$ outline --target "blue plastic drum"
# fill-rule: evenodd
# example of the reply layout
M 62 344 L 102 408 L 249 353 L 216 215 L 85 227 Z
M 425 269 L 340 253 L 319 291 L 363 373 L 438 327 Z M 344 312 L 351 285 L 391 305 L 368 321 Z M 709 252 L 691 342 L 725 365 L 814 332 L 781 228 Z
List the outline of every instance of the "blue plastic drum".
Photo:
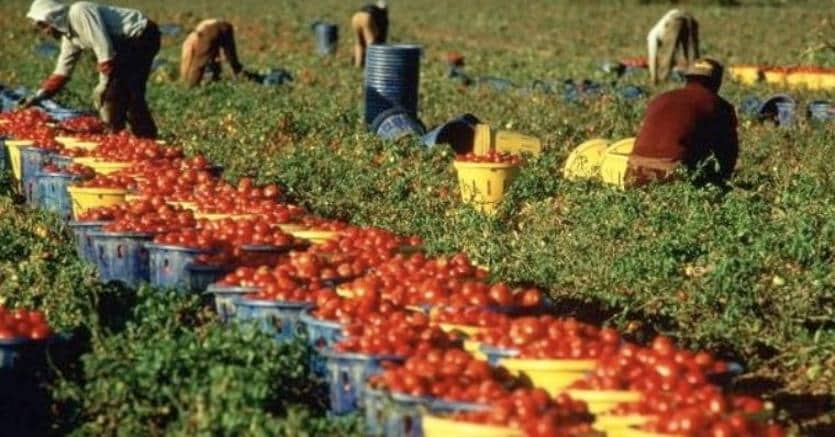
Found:
M 317 22 L 312 25 L 316 40 L 316 50 L 319 55 L 331 55 L 336 51 L 338 40 L 338 27 L 334 24 L 322 22 Z
M 376 356 L 354 353 L 341 353 L 325 348 L 321 353 L 325 357 L 327 370 L 326 378 L 329 388 L 330 412 L 335 415 L 344 415 L 355 411 L 363 407 L 363 397 L 367 378 L 382 372 L 382 363 L 388 361 L 402 362 L 404 358 L 395 356 Z
M 64 221 L 68 221 L 72 219 L 72 202 L 67 187 L 81 178 L 76 175 L 66 173 L 48 172 L 40 172 L 37 176 L 37 190 L 39 197 L 40 207 L 56 214 Z
M 76 250 L 79 257 L 95 264 L 96 257 L 96 253 L 91 234 L 93 232 L 102 230 L 103 226 L 110 222 L 107 221 L 72 221 L 67 224 L 72 231 L 75 237 L 76 246 Z
M 216 312 L 225 323 L 235 319 L 237 311 L 236 303 L 238 298 L 244 295 L 256 292 L 259 288 L 251 287 L 229 286 L 223 286 L 215 284 L 211 284 L 206 289 L 206 293 L 211 294 L 214 300 Z
M 209 251 L 173 245 L 166 245 L 149 243 L 144 245 L 148 252 L 150 283 L 157 286 L 172 288 L 177 288 L 181 293 L 190 291 L 190 283 L 186 267 L 194 262 L 196 257 L 201 254 L 211 253 Z
M 418 114 L 418 97 L 420 70 L 421 45 L 396 45 L 374 44 L 367 49 L 364 85 L 365 93 L 365 122 L 370 125 L 380 113 L 395 107 L 401 107 L 415 119 Z
M 243 296 L 238 296 L 234 302 L 236 313 L 234 319 L 237 322 L 253 321 L 264 332 L 273 336 L 277 343 L 290 342 L 301 335 L 303 328 L 300 321 L 301 313 L 312 305 L 305 302 L 286 302 L 282 301 L 249 299 Z
M 37 178 L 38 173 L 40 173 L 43 166 L 49 163 L 51 152 L 46 149 L 35 147 L 26 147 L 21 150 L 21 179 L 25 197 L 28 204 L 34 207 L 38 207 L 40 202 L 38 193 Z
M 95 264 L 98 268 L 100 275 L 105 282 L 113 281 L 120 282 L 128 286 L 135 287 L 141 283 L 150 281 L 149 256 L 145 244 L 151 241 L 154 235 L 150 233 L 93 231 L 89 234 L 92 238 L 95 254 Z

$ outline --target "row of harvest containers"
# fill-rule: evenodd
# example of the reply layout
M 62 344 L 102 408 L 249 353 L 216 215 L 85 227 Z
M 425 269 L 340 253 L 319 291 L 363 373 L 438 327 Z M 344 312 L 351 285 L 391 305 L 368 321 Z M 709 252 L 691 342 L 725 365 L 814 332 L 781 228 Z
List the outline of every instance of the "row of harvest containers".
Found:
M 30 170 L 49 178 L 85 161 L 92 171 L 76 167 L 64 192 L 73 210 L 71 226 L 77 238 L 79 255 L 96 265 L 103 280 L 120 281 L 133 286 L 146 282 L 212 296 L 219 317 L 229 323 L 250 323 L 282 342 L 301 340 L 309 342 L 311 376 L 326 381 L 332 414 L 363 413 L 370 435 L 408 436 L 627 435 L 686 436 L 731 429 L 733 435 L 782 435 L 782 429 L 769 421 L 769 407 L 759 399 L 728 394 L 722 388 L 723 379 L 734 369 L 707 352 L 681 349 L 662 336 L 645 347 L 625 341 L 616 330 L 549 315 L 552 310 L 541 290 L 489 280 L 489 271 L 472 263 L 465 254 L 431 257 L 422 252 L 420 239 L 317 217 L 299 207 L 282 201 L 280 186 L 258 185 L 245 177 L 233 185 L 221 179 L 204 157 L 186 157 L 177 149 L 122 135 L 85 135 L 55 140 L 60 131 L 34 115 L 23 113 L 0 116 L 5 135 L 31 142 L 33 160 L 16 175 L 24 188 Z M 487 155 L 461 156 L 456 164 L 460 173 L 469 164 L 514 175 L 520 158 L 495 152 Z M 506 189 L 508 177 L 494 175 L 472 184 L 470 193 Z M 45 197 L 41 191 L 27 198 L 34 205 Z M 80 141 L 94 144 L 86 149 L 66 147 Z M 73 164 L 60 163 L 62 156 L 72 156 Z

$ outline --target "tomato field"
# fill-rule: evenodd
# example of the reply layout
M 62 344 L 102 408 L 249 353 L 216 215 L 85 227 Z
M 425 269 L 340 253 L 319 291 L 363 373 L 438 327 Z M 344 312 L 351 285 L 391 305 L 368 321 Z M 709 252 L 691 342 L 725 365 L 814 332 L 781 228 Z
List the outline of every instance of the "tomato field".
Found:
M 439 325 L 482 327 L 469 340 L 520 352 L 519 359 L 599 359 L 574 390 L 632 390 L 662 394 L 619 408 L 619 414 L 647 414 L 687 402 L 663 397 L 665 377 L 683 379 L 680 397 L 697 398 L 705 411 L 759 412 L 767 400 L 775 422 L 794 435 L 832 435 L 835 417 L 835 167 L 829 154 L 835 141 L 835 124 L 819 125 L 807 121 L 805 103 L 835 99 L 833 90 L 809 90 L 770 84 L 744 85 L 727 78 L 720 93 L 738 107 L 741 146 L 737 170 L 727 187 L 682 180 L 623 191 L 594 182 L 567 181 L 561 173 L 570 150 L 592 137 L 616 139 L 635 136 L 649 96 L 680 86 L 675 81 L 652 87 L 645 71 L 615 79 L 600 69 L 602 61 L 645 56 L 647 31 L 671 5 L 652 1 L 411 1 L 390 3 L 390 41 L 422 44 L 419 115 L 428 128 L 469 112 L 492 126 L 536 136 L 545 144 L 542 155 L 522 158 L 520 172 L 495 215 L 486 215 L 461 202 L 450 146 L 426 148 L 413 138 L 385 142 L 369 132 L 362 118 L 363 72 L 351 65 L 350 16 L 360 4 L 335 0 L 267 2 L 254 0 L 173 2 L 138 0 L 129 3 L 161 24 L 179 24 L 184 32 L 162 37 L 161 63 L 149 82 L 148 99 L 166 147 L 114 136 L 98 147 L 112 160 L 130 162 L 139 179 L 119 173 L 92 176 L 84 166 L 63 169 L 86 180 L 79 187 L 128 189 L 151 197 L 88 213 L 87 220 L 109 222 L 103 231 L 150 233 L 148 244 L 186 246 L 202 253 L 196 260 L 211 266 L 241 261 L 219 284 L 234 287 L 259 286 L 252 299 L 310 303 L 312 317 L 351 326 L 334 352 L 407 357 L 400 364 L 368 379 L 373 390 L 433 396 L 451 402 L 500 399 L 493 411 L 459 411 L 452 416 L 467 422 L 525 425 L 533 415 L 520 406 L 549 411 L 536 430 L 584 431 L 589 412 L 573 398 L 528 387 L 504 368 L 488 366 Z M 368 420 L 362 413 L 329 415 L 328 388 L 305 340 L 280 341 L 248 324 L 229 323 L 206 295 L 141 284 L 136 287 L 102 281 L 102 273 L 79 255 L 72 230 L 57 215 L 25 206 L 10 172 L 0 173 L 0 340 L 16 332 L 34 339 L 63 334 L 39 370 L 0 377 L 33 388 L 24 400 L 0 396 L 0 421 L 40 434 L 157 434 L 366 435 Z M 730 64 L 835 66 L 835 10 L 831 1 L 739 1 L 687 1 L 685 6 L 700 20 L 703 52 Z M 276 87 L 225 79 L 189 91 L 177 81 L 180 46 L 189 28 L 212 15 L 234 22 L 239 55 L 247 69 L 285 68 L 294 80 Z M 34 48 L 45 41 L 25 18 L 29 0 L 4 0 L 0 5 L 0 84 L 35 89 L 54 67 L 54 56 L 40 56 Z M 788 93 L 801 103 L 791 128 L 759 122 L 740 111 L 746 97 Z M 632 100 L 611 91 L 573 101 L 529 87 L 535 80 L 560 84 L 566 79 L 594 81 L 613 91 L 632 83 L 648 92 Z M 96 79 L 94 58 L 87 56 L 57 100 L 68 107 L 87 108 Z M 448 78 L 444 58 L 450 50 L 463 53 L 468 74 L 506 78 L 519 89 L 466 86 Z M 317 18 L 339 24 L 340 41 L 335 56 L 317 56 L 310 26 Z M 263 223 L 292 224 L 342 235 L 340 240 L 306 248 L 306 235 Z M 487 306 L 538 309 L 547 300 L 549 309 L 538 317 L 515 317 L 478 309 Z M 246 245 L 295 246 L 290 254 L 240 254 Z M 215 212 L 257 216 L 209 222 L 205 215 Z M 405 309 L 428 304 L 460 309 L 425 313 Z M 720 432 L 737 424 L 696 417 Z M 194 202 L 203 218 L 169 202 Z M 748 424 L 753 435 L 777 431 L 762 424 Z M 729 374 L 716 388 L 704 377 Z M 215 178 L 213 164 L 223 166 L 221 179 Z M 340 288 L 326 280 L 343 278 Z

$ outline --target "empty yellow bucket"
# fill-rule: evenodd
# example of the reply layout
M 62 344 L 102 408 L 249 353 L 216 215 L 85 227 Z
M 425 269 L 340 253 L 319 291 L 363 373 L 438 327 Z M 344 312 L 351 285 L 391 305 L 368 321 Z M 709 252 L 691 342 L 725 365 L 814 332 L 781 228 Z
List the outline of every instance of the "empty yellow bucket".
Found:
M 94 157 L 78 157 L 73 159 L 74 162 L 80 164 L 93 168 L 96 173 L 107 175 L 131 166 L 131 163 L 127 162 L 109 161 L 104 161 Z
M 471 204 L 477 209 L 486 213 L 494 213 L 502 200 L 508 187 L 519 173 L 519 166 L 508 163 L 483 163 L 455 161 L 453 165 L 457 171 L 462 199 L 465 203 Z
M 422 424 L 423 432 L 425 437 L 448 437 L 452 436 L 461 437 L 520 437 L 524 434 L 519 429 L 479 424 L 453 420 L 434 415 L 424 414 L 422 417 Z
M 542 143 L 540 139 L 532 136 L 510 131 L 501 130 L 496 132 L 493 138 L 493 143 L 494 149 L 498 152 L 503 152 L 513 154 L 519 154 L 526 153 L 538 156 L 542 151 Z
M 771 84 L 781 85 L 785 85 L 786 81 L 786 73 L 781 71 L 767 70 L 763 72 L 763 75 L 766 83 Z
M 830 73 L 820 74 L 819 85 L 820 89 L 835 89 L 835 74 Z
M 600 175 L 601 179 L 604 183 L 616 186 L 622 189 L 626 186 L 625 181 L 626 173 L 628 168 L 629 158 L 635 143 L 635 138 L 628 138 L 614 143 L 607 148 L 601 161 L 600 170 Z
M 21 149 L 34 146 L 34 142 L 30 140 L 6 140 L 5 144 L 8 150 L 9 157 L 11 162 L 12 171 L 15 181 L 19 184 L 21 180 L 22 166 L 22 160 Z
M 579 390 L 571 389 L 564 392 L 574 399 L 581 400 L 587 403 L 589 411 L 594 414 L 604 413 L 612 410 L 621 403 L 632 403 L 639 402 L 642 396 L 640 392 L 623 390 Z
M 609 145 L 609 141 L 604 139 L 597 138 L 586 141 L 575 148 L 569 155 L 564 165 L 563 175 L 567 180 L 588 179 L 597 178 L 600 174 L 600 168 L 606 149 Z
M 518 376 L 529 379 L 533 385 L 544 389 L 552 395 L 556 395 L 562 392 L 564 388 L 581 379 L 597 366 L 596 360 L 576 359 L 537 359 L 503 358 L 498 361 L 498 364 L 503 366 Z
M 111 206 L 117 205 L 126 202 L 126 197 L 128 193 L 127 189 L 105 188 L 87 188 L 71 186 L 67 188 L 72 200 L 72 208 L 74 216 L 77 219 L 79 215 L 88 210 L 93 208 Z

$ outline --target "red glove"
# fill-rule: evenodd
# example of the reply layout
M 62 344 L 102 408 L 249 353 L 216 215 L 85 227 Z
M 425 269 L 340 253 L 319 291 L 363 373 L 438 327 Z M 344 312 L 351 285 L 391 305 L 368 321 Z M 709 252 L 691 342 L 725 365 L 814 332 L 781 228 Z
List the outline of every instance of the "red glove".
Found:
M 114 68 L 114 64 L 113 60 L 109 60 L 98 64 L 98 71 L 103 74 L 109 76 L 112 72 Z
M 46 95 L 50 96 L 56 93 L 66 84 L 68 80 L 67 76 L 53 74 L 46 79 L 41 85 L 41 89 Z

